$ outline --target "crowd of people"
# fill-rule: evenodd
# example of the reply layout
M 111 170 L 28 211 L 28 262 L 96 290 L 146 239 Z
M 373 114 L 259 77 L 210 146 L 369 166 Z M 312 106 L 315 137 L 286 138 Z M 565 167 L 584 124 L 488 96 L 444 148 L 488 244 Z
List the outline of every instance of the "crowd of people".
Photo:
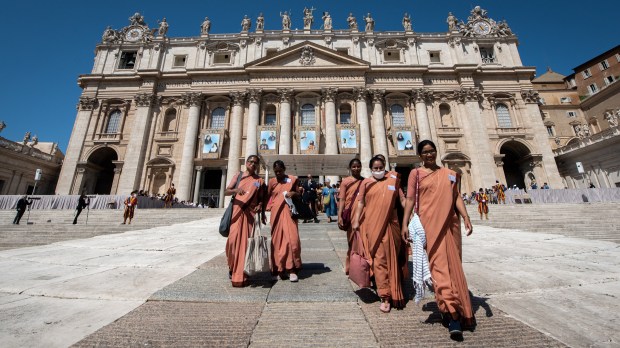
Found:
M 459 177 L 454 171 L 436 165 L 437 149 L 433 142 L 426 140 L 417 145 L 423 166 L 411 171 L 405 185 L 399 173 L 387 170 L 385 156 L 375 155 L 368 164 L 373 176 L 367 178 L 361 177 L 362 162 L 353 158 L 348 165 L 351 175 L 335 185 L 327 181 L 322 185 L 309 176 L 304 183 L 297 177 L 286 173 L 286 164 L 279 159 L 273 163 L 274 177 L 266 183 L 257 173 L 260 158 L 254 155 L 247 157 L 246 170 L 233 177 L 225 191 L 225 195 L 232 196 L 232 217 L 226 247 L 226 253 L 232 287 L 248 286 L 249 278 L 244 272 L 247 242 L 257 220 L 266 223 L 266 211 L 271 211 L 271 272 L 274 281 L 281 280 L 299 281 L 299 273 L 303 266 L 297 219 L 292 216 L 295 205 L 291 203 L 300 198 L 314 212 L 312 218 L 303 222 L 318 221 L 318 212 L 324 211 L 327 221 L 337 221 L 339 228 L 346 231 L 349 247 L 344 273 L 351 271 L 351 258 L 354 241 L 359 241 L 360 250 L 369 266 L 371 285 L 380 299 L 379 311 L 386 313 L 405 306 L 404 282 L 409 276 L 408 261 L 413 240 L 409 224 L 414 210 L 425 229 L 427 266 L 438 307 L 448 327 L 450 335 L 461 335 L 463 329 L 474 329 L 475 321 L 461 258 L 461 220 L 463 218 L 467 236 L 471 234 L 473 229 L 463 201 L 458 193 Z

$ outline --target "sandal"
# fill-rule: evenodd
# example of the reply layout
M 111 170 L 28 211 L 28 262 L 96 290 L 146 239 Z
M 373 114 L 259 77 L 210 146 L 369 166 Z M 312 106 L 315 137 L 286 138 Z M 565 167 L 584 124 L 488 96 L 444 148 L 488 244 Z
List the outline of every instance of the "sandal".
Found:
M 381 312 L 385 313 L 389 313 L 391 309 L 391 305 L 389 301 L 384 301 L 382 300 L 379 308 Z

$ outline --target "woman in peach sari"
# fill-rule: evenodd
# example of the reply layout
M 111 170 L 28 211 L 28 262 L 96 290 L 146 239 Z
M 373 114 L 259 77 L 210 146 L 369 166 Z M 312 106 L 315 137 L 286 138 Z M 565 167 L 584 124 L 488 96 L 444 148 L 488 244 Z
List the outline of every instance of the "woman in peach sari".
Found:
M 472 226 L 465 207 L 458 190 L 458 178 L 455 172 L 449 169 L 440 167 L 436 164 L 437 152 L 435 144 L 427 139 L 418 144 L 418 150 L 423 162 L 423 166 L 411 171 L 408 181 L 407 199 L 403 221 L 402 232 L 403 237 L 407 239 L 409 221 L 416 202 L 416 187 L 419 187 L 418 215 L 426 233 L 426 250 L 429 260 L 429 265 L 437 304 L 444 318 L 450 319 L 448 327 L 451 336 L 462 334 L 461 324 L 470 329 L 475 325 L 475 321 L 468 289 L 462 266 L 462 253 L 460 219 L 459 215 L 463 217 L 468 237 L 472 232 Z
M 256 155 L 252 155 L 247 158 L 245 172 L 240 172 L 234 176 L 225 191 L 225 196 L 232 195 L 233 211 L 230 229 L 226 245 L 226 253 L 229 269 L 229 276 L 234 287 L 241 287 L 247 285 L 247 277 L 244 273 L 244 265 L 248 238 L 253 228 L 255 220 L 255 214 L 261 212 L 261 220 L 266 224 L 265 208 L 264 199 L 266 190 L 263 179 L 256 174 L 259 163 L 259 159 Z M 243 175 L 237 187 L 235 187 L 239 175 Z
M 353 239 L 353 233 L 351 227 L 351 223 L 350 219 L 354 216 L 356 206 L 354 201 L 359 191 L 360 185 L 364 179 L 361 174 L 362 165 L 360 159 L 354 158 L 349 163 L 349 169 L 352 175 L 343 179 L 340 185 L 338 207 L 338 225 L 340 229 L 347 232 L 348 248 L 345 269 L 345 274 L 349 273 L 350 256 Z M 350 208 L 351 212 L 348 225 L 345 227 L 342 215 L 343 211 L 348 208 Z
M 272 238 L 271 240 L 272 250 L 271 254 L 272 268 L 272 273 L 274 277 L 278 276 L 282 279 L 286 279 L 287 275 L 291 282 L 298 282 L 298 272 L 302 268 L 300 240 L 298 230 L 298 222 L 292 218 L 291 211 L 285 199 L 285 198 L 292 198 L 298 195 L 299 182 L 297 177 L 285 174 L 286 167 L 282 161 L 276 160 L 273 165 L 275 177 L 270 179 L 268 183 L 268 195 L 270 198 L 267 210 L 271 211 L 270 221 Z
M 395 207 L 399 199 L 398 188 L 400 183 L 397 175 L 386 175 L 385 162 L 379 157 L 375 156 L 371 160 L 369 165 L 372 171 L 373 177 L 365 179 L 361 184 L 357 199 L 358 203 L 355 214 L 352 220 L 352 230 L 355 234 L 359 230 L 364 243 L 365 252 L 370 258 L 371 274 L 374 278 L 378 294 L 381 299 L 380 310 L 385 313 L 389 312 L 391 307 L 402 308 L 406 305 L 401 284 L 406 271 L 406 265 L 399 261 L 403 259 L 401 253 L 405 252 L 404 243 L 400 234 L 400 227 Z

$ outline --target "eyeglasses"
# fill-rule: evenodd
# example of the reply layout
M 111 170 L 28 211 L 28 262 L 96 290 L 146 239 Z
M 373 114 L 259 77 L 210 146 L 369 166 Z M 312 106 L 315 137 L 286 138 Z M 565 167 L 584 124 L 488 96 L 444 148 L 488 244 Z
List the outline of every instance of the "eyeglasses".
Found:
M 437 151 L 435 150 L 432 150 L 428 151 L 423 151 L 422 150 L 421 155 L 433 155 L 437 153 Z

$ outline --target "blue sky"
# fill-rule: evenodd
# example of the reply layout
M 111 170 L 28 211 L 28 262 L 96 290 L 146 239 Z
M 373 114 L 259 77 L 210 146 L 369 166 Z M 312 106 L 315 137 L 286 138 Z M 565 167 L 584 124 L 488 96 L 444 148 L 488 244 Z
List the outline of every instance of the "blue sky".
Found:
M 293 28 L 302 28 L 302 11 L 305 6 L 316 8 L 314 28 L 321 26 L 320 15 L 323 11 L 329 11 L 336 29 L 346 28 L 346 18 L 351 11 L 360 22 L 363 15 L 370 11 L 376 23 L 375 31 L 402 30 L 401 21 L 404 11 L 412 16 L 413 29 L 418 32 L 445 32 L 447 27 L 445 22 L 449 10 L 459 19 L 465 20 L 474 6 L 479 5 L 488 11 L 489 16 L 497 20 L 506 19 L 519 38 L 521 55 L 524 65 L 537 67 L 538 74 L 543 74 L 547 66 L 564 75 L 570 74 L 577 65 L 619 44 L 617 22 L 620 5 L 617 0 L 603 0 L 592 2 L 593 6 L 579 5 L 572 1 L 546 0 L 530 1 L 489 0 L 479 1 L 445 0 L 425 1 L 358 0 L 304 1 L 293 0 L 191 1 L 62 1 L 4 1 L 0 27 L 2 51 L 0 55 L 0 96 L 2 103 L 0 117 L 8 126 L 0 135 L 11 140 L 21 140 L 27 131 L 37 134 L 40 141 L 58 142 L 62 152 L 66 149 L 76 116 L 75 106 L 82 90 L 76 84 L 77 75 L 89 73 L 92 68 L 95 46 L 100 40 L 103 31 L 108 24 L 116 29 L 126 26 L 131 15 L 137 11 L 141 12 L 150 27 L 157 27 L 157 20 L 165 17 L 170 25 L 168 37 L 199 35 L 199 26 L 206 15 L 212 20 L 211 33 L 239 33 L 241 20 L 246 13 L 254 21 L 260 11 L 264 13 L 266 30 L 281 28 L 280 11 L 292 11 Z

